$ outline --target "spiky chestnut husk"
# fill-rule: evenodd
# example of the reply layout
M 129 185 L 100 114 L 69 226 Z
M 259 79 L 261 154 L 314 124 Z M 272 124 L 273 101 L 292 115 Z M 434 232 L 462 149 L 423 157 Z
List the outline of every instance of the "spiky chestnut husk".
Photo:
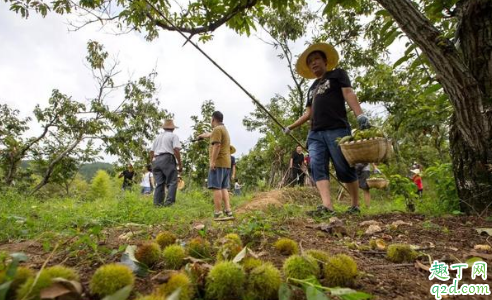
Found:
M 52 279 L 49 274 L 42 270 L 39 274 L 37 280 L 34 279 L 37 277 L 31 277 L 26 280 L 18 289 L 15 297 L 19 300 L 23 299 L 30 300 L 40 300 L 40 293 L 43 288 L 49 287 L 52 283 Z
M 184 258 L 186 257 L 186 253 L 184 248 L 182 246 L 178 245 L 170 245 L 163 249 L 162 256 L 163 260 L 166 267 L 168 268 L 177 270 L 181 268 L 184 264 Z
M 79 276 L 75 270 L 61 265 L 57 265 L 45 269 L 45 272 L 52 278 L 62 278 L 68 280 L 75 281 L 79 281 Z
M 138 261 L 143 263 L 148 266 L 151 267 L 159 262 L 161 258 L 161 250 L 160 245 L 154 242 L 148 242 L 139 246 L 137 249 L 135 253 L 135 257 Z
M 133 286 L 135 278 L 131 270 L 127 266 L 120 264 L 107 264 L 109 265 L 104 265 L 98 268 L 91 279 L 89 287 L 92 294 L 96 294 L 102 297 L 113 294 L 117 291 L 126 286 Z
M 419 254 L 408 245 L 404 244 L 393 244 L 388 247 L 387 252 L 387 259 L 395 263 L 411 262 L 415 260 Z
M 5 299 L 15 299 L 15 297 L 17 289 L 29 279 L 34 277 L 34 272 L 31 270 L 25 267 L 20 266 L 22 267 L 18 267 L 10 285 L 9 289 L 7 293 L 7 298 Z M 6 270 L 0 271 L 0 285 L 6 282 L 6 271 L 4 271 Z
M 229 240 L 236 243 L 238 245 L 242 247 L 242 241 L 238 235 L 234 233 L 230 233 L 225 236 L 224 235 L 224 239 Z
M 223 300 L 230 300 L 241 299 L 243 295 L 245 282 L 246 282 L 246 276 L 242 268 L 238 265 L 229 261 L 225 261 L 217 264 L 211 269 L 207 276 L 206 285 L 206 299 Z
M 326 286 L 333 287 L 339 286 L 342 287 L 351 286 L 358 274 L 356 262 L 349 256 L 344 254 L 339 254 L 330 258 L 325 265 L 324 270 L 324 282 Z
M 264 263 L 262 261 L 256 258 L 252 257 L 246 257 L 242 260 L 241 260 L 239 264 L 243 267 L 243 270 L 247 273 L 248 273 L 255 268 L 260 266 Z
M 176 236 L 171 232 L 167 231 L 163 231 L 158 234 L 155 240 L 158 245 L 163 249 L 168 246 L 174 244 L 176 241 Z
M 173 292 L 179 288 L 181 289 L 179 296 L 179 300 L 191 300 L 193 297 L 193 289 L 191 281 L 189 277 L 185 274 L 180 272 L 175 272 L 177 273 L 172 274 L 167 282 L 162 284 L 158 287 L 157 294 L 163 296 L 170 296 Z
M 211 244 L 210 242 L 200 237 L 197 237 L 189 241 L 187 248 L 188 254 L 192 257 L 193 257 L 201 259 L 206 258 L 210 258 L 211 256 L 212 249 Z
M 320 269 L 318 264 L 316 260 L 311 256 L 306 255 L 304 256 L 297 255 L 293 255 L 286 259 L 283 265 L 283 272 L 286 279 L 292 278 L 302 280 L 312 276 L 319 277 L 320 275 Z
M 281 254 L 285 255 L 289 255 L 298 254 L 299 250 L 298 245 L 294 240 L 286 238 L 280 238 L 275 242 L 274 246 Z
M 270 263 L 266 263 L 253 269 L 250 273 L 248 279 L 247 290 L 248 296 L 253 299 L 262 300 L 272 300 L 278 298 L 278 290 L 282 281 L 281 275 L 280 271 L 276 268 Z
M 165 300 L 166 298 L 165 296 L 154 294 L 149 295 L 141 296 L 135 299 L 136 300 Z
M 305 251 L 305 254 L 311 256 L 317 261 L 321 271 L 323 270 L 324 266 L 327 262 L 329 260 L 330 256 L 327 252 L 320 250 L 312 249 Z

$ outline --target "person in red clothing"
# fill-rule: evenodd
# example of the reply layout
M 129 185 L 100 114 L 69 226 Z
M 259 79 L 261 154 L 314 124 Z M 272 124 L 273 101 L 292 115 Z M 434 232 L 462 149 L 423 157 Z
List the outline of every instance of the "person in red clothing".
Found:
M 420 169 L 415 169 L 410 171 L 414 174 L 412 177 L 413 182 L 416 184 L 418 190 L 417 191 L 417 195 L 418 193 L 419 197 L 422 197 L 423 189 L 422 179 L 420 175 L 421 172 Z

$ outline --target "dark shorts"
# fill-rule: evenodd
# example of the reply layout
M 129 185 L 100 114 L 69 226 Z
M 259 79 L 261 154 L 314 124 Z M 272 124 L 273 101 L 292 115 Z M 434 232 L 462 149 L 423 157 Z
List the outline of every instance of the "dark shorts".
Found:
M 229 168 L 216 168 L 213 170 L 209 170 L 208 177 L 208 188 L 211 189 L 216 189 L 220 190 L 224 189 L 228 189 L 230 184 L 230 173 L 231 169 Z
M 348 128 L 337 129 L 321 131 L 310 131 L 308 135 L 308 147 L 310 159 L 310 164 L 312 176 L 315 182 L 322 180 L 329 180 L 329 165 L 330 157 L 333 162 L 338 180 L 343 183 L 349 183 L 357 181 L 356 169 L 350 166 L 343 155 L 339 146 L 335 140 L 339 137 L 343 137 L 351 134 L 349 127 Z

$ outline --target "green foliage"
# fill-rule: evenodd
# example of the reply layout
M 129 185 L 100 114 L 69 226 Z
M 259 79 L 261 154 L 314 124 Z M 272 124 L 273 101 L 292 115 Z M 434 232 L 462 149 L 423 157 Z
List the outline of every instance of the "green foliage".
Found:
M 135 253 L 135 257 L 138 261 L 143 263 L 148 266 L 151 267 L 160 261 L 161 257 L 161 250 L 160 245 L 154 242 L 147 242 L 137 248 L 137 250 Z
M 427 168 L 424 173 L 425 180 L 429 183 L 429 190 L 434 190 L 437 200 L 434 198 L 431 204 L 437 206 L 438 211 L 445 212 L 450 212 L 455 210 L 459 210 L 459 199 L 457 193 L 456 186 L 451 163 L 436 163 L 432 166 Z
M 324 280 L 327 286 L 331 287 L 335 287 L 337 286 L 342 287 L 351 286 L 355 279 L 358 274 L 357 267 L 356 263 L 351 257 L 344 254 L 339 254 L 330 258 L 326 264 L 324 268 Z
M 157 243 L 158 244 L 160 245 L 161 249 L 163 249 L 168 246 L 174 244 L 176 241 L 176 236 L 171 232 L 167 231 L 163 231 L 158 234 L 155 240 Z
M 207 140 L 196 141 L 196 136 L 206 132 L 212 132 L 211 121 L 212 114 L 215 110 L 215 104 L 211 99 L 203 102 L 200 116 L 195 115 L 191 116 L 193 123 L 192 129 L 193 135 L 189 137 L 183 145 L 183 161 L 184 167 L 189 173 L 185 175 L 198 186 L 203 186 L 204 182 L 208 175 L 209 163 L 209 154 L 208 156 L 209 146 Z
M 11 114 L 1 125 L 12 129 L 13 134 L 1 133 L 5 149 L 0 157 L 2 169 L 2 184 L 11 186 L 24 178 L 19 170 L 20 162 L 28 156 L 32 157 L 31 171 L 39 176 L 39 183 L 29 191 L 33 193 L 50 183 L 68 186 L 75 176 L 82 163 L 96 160 L 100 151 L 117 156 L 122 161 L 133 160 L 136 156 L 143 160 L 147 159 L 147 145 L 160 127 L 162 120 L 170 115 L 164 110 L 159 109 L 159 102 L 154 96 L 156 89 L 154 82 L 156 76 L 155 72 L 122 85 L 124 96 L 122 102 L 113 107 L 105 102 L 106 90 L 115 90 L 119 85 L 115 80 L 117 62 L 107 62 L 108 54 L 102 45 L 92 40 L 88 44 L 88 54 L 87 58 L 100 92 L 89 100 L 87 104 L 75 100 L 58 90 L 53 90 L 47 107 L 36 106 L 33 112 L 41 132 L 39 135 L 26 138 L 23 132 L 27 131 L 29 119 L 18 119 L 18 111 L 2 106 L 0 110 L 1 115 Z M 96 141 L 100 142 L 101 146 L 96 146 Z
M 299 250 L 297 242 L 291 239 L 285 238 L 280 238 L 275 242 L 274 247 L 275 247 L 277 251 L 284 255 L 289 255 L 298 254 Z
M 387 252 L 387 259 L 395 263 L 412 262 L 418 257 L 418 253 L 409 246 L 411 245 L 403 244 L 393 244 L 388 247 Z
M 111 179 L 109 175 L 103 170 L 99 170 L 96 174 L 91 183 L 90 191 L 90 195 L 92 199 L 105 198 L 111 196 Z
M 251 297 L 252 299 L 265 300 L 276 299 L 278 296 L 278 291 L 282 280 L 281 276 L 280 271 L 276 268 L 270 263 L 266 263 L 253 269 L 250 273 L 248 277 L 247 284 L 247 292 Z
M 189 241 L 187 248 L 188 254 L 193 257 L 201 259 L 206 259 L 211 257 L 212 248 L 210 242 L 200 237 L 196 237 Z
M 59 241 L 65 241 L 76 236 L 76 242 L 68 245 L 75 256 L 79 250 L 96 259 L 101 252 L 110 252 L 106 246 L 98 244 L 97 237 L 104 239 L 101 232 L 104 227 L 112 227 L 132 223 L 136 223 L 144 225 L 159 225 L 165 223 L 174 224 L 176 233 L 187 232 L 189 223 L 209 216 L 210 210 L 210 197 L 200 191 L 190 191 L 180 194 L 180 200 L 173 207 L 156 210 L 152 203 L 152 198 L 140 196 L 139 191 L 121 193 L 117 187 L 117 197 L 87 201 L 81 201 L 76 198 L 53 198 L 48 201 L 40 202 L 38 197 L 21 195 L 13 191 L 6 191 L 0 194 L 0 229 L 0 241 L 5 242 L 9 240 L 26 239 L 37 239 L 49 249 Z M 248 199 L 243 197 L 231 200 L 234 206 L 238 205 Z
M 179 288 L 181 288 L 179 295 L 179 300 L 189 300 L 193 298 L 193 294 L 194 290 L 190 278 L 186 274 L 182 273 L 173 273 L 167 282 L 160 285 L 157 289 L 159 295 L 166 296 L 170 296 L 173 292 Z
M 132 272 L 127 266 L 119 264 L 107 264 L 109 265 L 104 265 L 98 268 L 92 277 L 90 283 L 89 287 L 92 294 L 96 294 L 102 297 L 113 294 L 119 290 L 127 286 L 133 286 L 135 280 L 134 276 Z
M 223 300 L 240 299 L 242 298 L 246 281 L 246 275 L 240 266 L 232 262 L 227 261 L 223 262 L 219 262 L 212 268 L 207 276 L 206 285 L 206 299 L 212 299 Z
M 100 170 L 104 170 L 109 174 L 113 173 L 113 169 L 114 169 L 112 164 L 101 162 L 93 162 L 95 163 L 84 164 L 80 167 L 79 172 L 81 174 L 85 181 L 90 182 L 98 171 Z
M 293 255 L 286 259 L 283 265 L 283 272 L 286 279 L 288 280 L 292 278 L 295 279 L 303 280 L 307 278 L 312 276 L 317 277 L 320 275 L 320 269 L 317 261 L 313 257 L 309 256 Z
M 162 257 L 166 267 L 177 270 L 181 268 L 184 264 L 184 258 L 186 257 L 186 253 L 184 248 L 182 246 L 178 245 L 170 245 L 166 247 L 165 247 L 162 253 Z

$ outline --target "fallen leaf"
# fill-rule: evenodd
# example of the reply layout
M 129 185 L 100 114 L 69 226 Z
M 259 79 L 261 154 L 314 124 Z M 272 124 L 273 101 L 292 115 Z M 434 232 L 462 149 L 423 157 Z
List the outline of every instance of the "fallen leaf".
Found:
M 387 234 L 383 234 L 382 237 L 384 240 L 391 241 L 393 240 L 393 237 L 392 236 Z
M 203 224 L 198 224 L 192 228 L 194 229 L 200 231 L 198 230 L 203 230 L 205 227 L 205 225 Z
M 359 224 L 361 226 L 379 225 L 378 226 L 382 225 L 382 223 L 374 220 L 367 220 L 369 221 L 364 221 Z
M 82 287 L 80 283 L 75 281 L 69 281 L 62 278 L 53 278 L 53 284 L 48 287 L 41 290 L 40 293 L 40 298 L 50 300 L 48 299 L 67 300 L 74 300 L 81 299 Z
M 492 252 L 492 247 L 489 245 L 475 245 L 474 248 L 474 250 L 480 251 L 488 253 Z
M 408 226 L 412 226 L 414 224 L 407 222 L 405 222 L 401 220 L 396 220 L 398 221 L 394 221 L 391 225 L 396 226 L 396 227 L 404 225 Z
M 492 254 L 488 254 L 480 253 L 475 251 L 471 251 L 469 254 L 472 256 L 480 257 L 488 260 L 492 260 Z
M 386 250 L 387 246 L 385 242 L 383 241 L 385 240 L 379 239 L 376 240 L 376 245 L 378 250 Z
M 370 225 L 366 231 L 365 232 L 366 235 L 372 235 L 376 233 L 378 233 L 382 231 L 381 227 L 377 225 Z
M 486 234 L 490 236 L 492 236 L 492 228 L 475 228 L 476 231 L 481 235 L 485 233 Z
M 423 264 L 418 260 L 415 261 L 415 266 L 417 269 L 421 269 L 425 271 L 429 271 L 430 269 L 430 267 Z

